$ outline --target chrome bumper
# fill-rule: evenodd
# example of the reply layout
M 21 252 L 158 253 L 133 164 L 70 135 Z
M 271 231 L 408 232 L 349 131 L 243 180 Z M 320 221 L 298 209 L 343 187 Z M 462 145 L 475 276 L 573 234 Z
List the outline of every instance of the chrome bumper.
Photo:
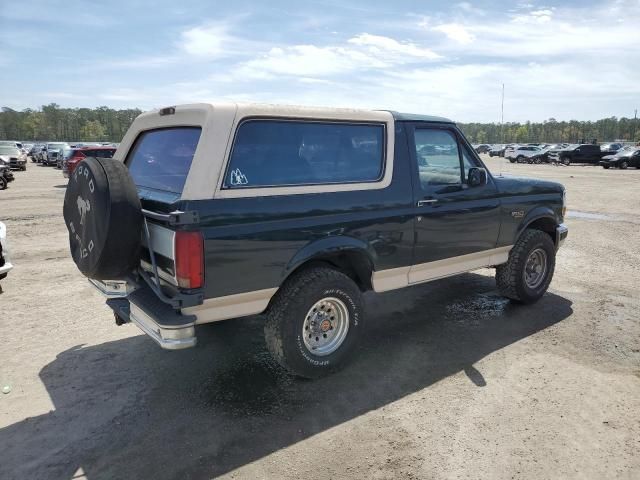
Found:
M 556 249 L 559 249 L 562 245 L 566 239 L 568 234 L 568 228 L 565 224 L 561 224 L 556 227 Z
M 196 317 L 191 315 L 183 315 L 159 299 L 147 285 L 134 285 L 128 282 L 116 281 L 102 281 L 89 280 L 101 293 L 107 297 L 107 304 L 124 322 L 132 322 L 164 349 L 175 350 L 189 348 L 196 345 L 195 326 Z

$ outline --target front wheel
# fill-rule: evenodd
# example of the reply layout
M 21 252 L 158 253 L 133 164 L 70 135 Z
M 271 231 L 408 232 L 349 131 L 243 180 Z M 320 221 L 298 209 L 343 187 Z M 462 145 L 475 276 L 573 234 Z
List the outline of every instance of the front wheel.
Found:
M 565 157 L 561 159 L 561 163 L 566 166 L 569 166 L 571 162 L 569 157 Z
M 329 267 L 314 267 L 302 271 L 289 278 L 278 292 L 268 310 L 264 330 L 267 347 L 278 363 L 291 373 L 300 377 L 311 378 L 320 377 L 343 366 L 352 354 L 360 338 L 364 319 L 361 292 L 355 283 L 346 275 Z
M 540 299 L 547 290 L 552 279 L 555 267 L 555 246 L 549 234 L 539 230 L 528 229 L 522 234 L 510 252 L 508 262 L 496 268 L 496 283 L 502 295 L 518 302 L 528 304 L 533 303 Z
M 7 188 L 7 181 L 4 177 L 0 175 L 0 190 L 3 190 Z
M 622 161 L 619 165 L 619 168 L 622 169 L 627 169 L 628 167 L 628 163 L 626 161 Z
M 608 165 L 603 165 L 604 170 L 605 169 L 609 169 L 611 167 Z

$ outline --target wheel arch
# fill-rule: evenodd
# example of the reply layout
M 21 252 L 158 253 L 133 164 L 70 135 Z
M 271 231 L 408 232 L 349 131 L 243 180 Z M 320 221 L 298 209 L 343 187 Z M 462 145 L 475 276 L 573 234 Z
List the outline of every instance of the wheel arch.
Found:
M 516 236 L 514 240 L 514 245 L 526 230 L 531 229 L 539 230 L 548 233 L 555 245 L 556 241 L 556 229 L 560 223 L 552 209 L 548 207 L 538 207 L 530 212 L 523 220 L 517 229 Z
M 327 265 L 340 271 L 350 277 L 357 284 L 361 291 L 372 290 L 371 276 L 374 269 L 376 255 L 374 250 L 366 242 L 352 237 L 337 236 L 335 237 L 328 237 L 316 240 L 306 245 L 295 254 L 283 270 L 282 275 L 282 282 L 286 281 L 291 275 L 304 269 L 313 267 L 315 265 Z

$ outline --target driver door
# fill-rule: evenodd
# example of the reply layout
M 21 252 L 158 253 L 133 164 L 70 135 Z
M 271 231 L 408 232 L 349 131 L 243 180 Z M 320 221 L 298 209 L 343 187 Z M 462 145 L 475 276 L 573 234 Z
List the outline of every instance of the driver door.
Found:
M 434 124 L 414 124 L 409 130 L 414 186 L 414 226 L 415 232 L 414 259 L 409 275 L 409 283 L 417 283 L 458 273 L 504 261 L 501 257 L 494 257 L 498 238 L 500 226 L 501 206 L 497 189 L 492 177 L 487 172 L 487 183 L 471 187 L 469 180 L 469 168 L 485 168 L 455 126 Z

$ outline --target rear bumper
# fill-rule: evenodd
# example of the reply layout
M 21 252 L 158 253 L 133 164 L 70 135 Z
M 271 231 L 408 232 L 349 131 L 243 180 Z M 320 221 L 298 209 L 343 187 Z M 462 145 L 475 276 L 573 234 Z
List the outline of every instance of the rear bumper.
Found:
M 175 350 L 189 348 L 196 345 L 195 326 L 196 317 L 192 315 L 183 315 L 167 304 L 161 301 L 147 285 L 136 285 L 126 282 L 102 282 L 91 280 L 89 281 L 104 295 L 108 298 L 107 304 L 124 322 L 131 322 L 135 324 L 161 347 L 168 350 Z
M 568 235 L 568 228 L 565 224 L 561 224 L 556 227 L 556 249 L 559 249 L 562 245 L 566 239 Z

